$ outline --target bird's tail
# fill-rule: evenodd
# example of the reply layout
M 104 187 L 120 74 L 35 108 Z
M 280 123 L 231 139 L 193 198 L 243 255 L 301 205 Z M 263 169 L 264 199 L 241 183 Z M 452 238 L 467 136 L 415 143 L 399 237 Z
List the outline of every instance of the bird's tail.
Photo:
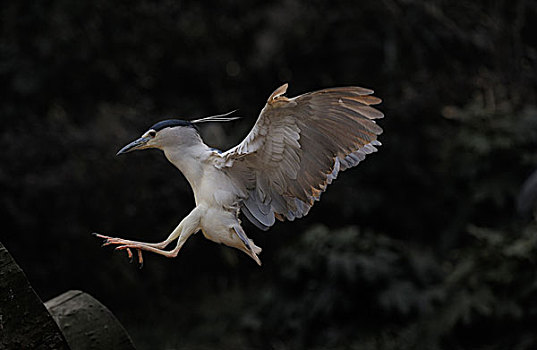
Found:
M 253 259 L 254 259 L 259 266 L 261 266 L 261 262 L 257 254 L 261 253 L 262 249 L 260 247 L 256 246 L 253 240 L 249 239 L 246 235 L 242 227 L 235 225 L 237 226 L 233 226 L 234 231 L 235 231 L 242 242 L 244 246 L 244 248 L 240 247 L 237 248 L 239 248 L 247 254 Z

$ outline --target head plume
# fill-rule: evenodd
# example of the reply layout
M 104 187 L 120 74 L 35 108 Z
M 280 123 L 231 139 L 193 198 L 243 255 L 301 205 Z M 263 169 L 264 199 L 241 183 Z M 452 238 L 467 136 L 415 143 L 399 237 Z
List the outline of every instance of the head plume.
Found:
M 197 124 L 209 122 L 226 122 L 236 120 L 242 118 L 238 116 L 234 117 L 230 117 L 228 116 L 235 112 L 238 110 L 234 110 L 227 113 L 211 116 L 189 121 L 193 124 Z

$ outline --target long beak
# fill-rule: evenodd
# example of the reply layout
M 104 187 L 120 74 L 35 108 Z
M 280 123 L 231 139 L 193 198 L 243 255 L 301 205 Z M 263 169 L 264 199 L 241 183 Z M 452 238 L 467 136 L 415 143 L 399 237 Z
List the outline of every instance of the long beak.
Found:
M 122 154 L 141 149 L 146 148 L 145 146 L 150 139 L 149 137 L 142 137 L 130 143 L 121 149 L 116 155 L 118 155 Z

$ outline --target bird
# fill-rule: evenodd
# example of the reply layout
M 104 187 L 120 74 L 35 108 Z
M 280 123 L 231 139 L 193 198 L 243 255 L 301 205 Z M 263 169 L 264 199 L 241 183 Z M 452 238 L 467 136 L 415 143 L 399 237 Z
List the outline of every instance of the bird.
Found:
M 103 246 L 114 245 L 116 250 L 125 250 L 132 261 L 133 251 L 137 252 L 139 265 L 143 265 L 142 251 L 151 252 L 172 258 L 176 257 L 189 237 L 200 230 L 208 240 L 235 248 L 245 253 L 259 265 L 261 249 L 247 235 L 242 227 L 240 213 L 258 228 L 266 231 L 278 221 L 292 220 L 304 217 L 340 172 L 356 166 L 381 145 L 377 138 L 384 131 L 375 121 L 385 116 L 382 112 L 370 106 L 382 103 L 381 99 L 373 95 L 373 90 L 354 86 L 327 88 L 290 98 L 285 96 L 288 88 L 287 83 L 278 88 L 271 94 L 253 126 L 242 142 L 226 151 L 221 151 L 205 144 L 200 135 L 198 126 L 203 123 L 214 122 L 227 122 L 237 119 L 228 113 L 194 120 L 171 119 L 157 122 L 137 139 L 120 149 L 117 155 L 152 148 L 161 150 L 169 162 L 181 171 L 193 190 L 195 207 L 162 242 L 149 243 L 113 237 L 95 233 L 94 235 L 104 240 Z M 173 241 L 177 241 L 173 249 L 166 249 Z

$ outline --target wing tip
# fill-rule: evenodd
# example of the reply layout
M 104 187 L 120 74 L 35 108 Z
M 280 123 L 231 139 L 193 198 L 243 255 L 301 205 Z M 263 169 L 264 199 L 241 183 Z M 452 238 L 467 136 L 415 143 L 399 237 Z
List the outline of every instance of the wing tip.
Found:
M 273 101 L 279 97 L 283 95 L 287 92 L 288 84 L 287 82 L 276 89 L 269 97 L 267 101 L 267 103 L 269 103 Z

